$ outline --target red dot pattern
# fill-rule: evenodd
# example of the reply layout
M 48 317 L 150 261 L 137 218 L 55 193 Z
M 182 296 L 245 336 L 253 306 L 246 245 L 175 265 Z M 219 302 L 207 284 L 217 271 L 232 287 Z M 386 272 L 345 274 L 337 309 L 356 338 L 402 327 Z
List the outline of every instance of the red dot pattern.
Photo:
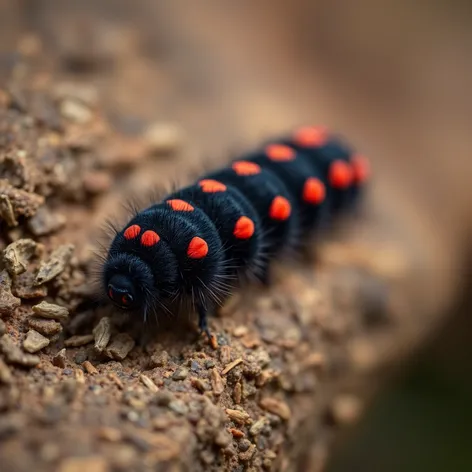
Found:
M 215 180 L 209 179 L 204 179 L 199 182 L 199 185 L 203 191 L 203 192 L 208 193 L 213 193 L 222 192 L 226 191 L 227 187 L 222 183 Z
M 308 126 L 300 128 L 296 131 L 293 137 L 293 142 L 297 145 L 304 147 L 313 147 L 311 148 L 321 147 L 327 143 L 329 135 L 326 128 L 319 126 Z
M 252 162 L 246 161 L 237 161 L 232 164 L 232 168 L 236 173 L 237 175 L 244 176 L 256 175 L 260 173 L 261 171 L 261 167 L 257 164 Z
M 151 230 L 146 230 L 141 237 L 141 244 L 146 247 L 150 247 L 155 245 L 156 244 L 160 241 L 160 239 L 159 235 L 155 232 Z
M 187 250 L 187 254 L 189 258 L 194 259 L 202 259 L 207 255 L 209 250 L 207 242 L 203 239 L 199 237 L 194 237 L 190 242 Z
M 324 185 L 322 181 L 313 177 L 309 177 L 305 182 L 303 189 L 303 194 L 302 199 L 307 203 L 318 205 L 323 202 L 325 198 L 326 190 Z
M 285 221 L 290 217 L 291 211 L 291 206 L 289 201 L 284 197 L 280 196 L 276 196 L 273 200 L 270 207 L 269 211 L 269 215 L 272 219 L 280 221 Z
M 270 159 L 274 161 L 289 161 L 294 160 L 296 156 L 296 152 L 291 148 L 289 146 L 277 144 L 268 145 L 265 149 L 266 156 Z
M 369 180 L 371 171 L 370 170 L 370 166 L 369 162 L 367 158 L 361 155 L 354 155 L 351 160 L 351 164 L 353 172 L 353 179 L 356 184 L 362 184 Z
M 253 235 L 255 231 L 255 227 L 254 223 L 251 219 L 246 216 L 241 216 L 236 223 L 234 228 L 233 233 L 236 238 L 246 240 L 244 239 L 249 239 Z
M 167 200 L 167 203 L 173 210 L 178 211 L 190 212 L 194 211 L 194 207 L 187 202 L 183 200 L 179 199 L 170 199 L 172 200 Z
M 132 225 L 125 230 L 123 236 L 124 234 L 125 239 L 130 240 L 135 238 L 139 235 L 141 231 L 141 227 L 138 225 Z
M 348 188 L 352 183 L 353 178 L 353 174 L 351 166 L 346 162 L 342 160 L 335 160 L 331 165 L 329 169 L 329 183 L 333 188 L 338 189 L 344 190 Z

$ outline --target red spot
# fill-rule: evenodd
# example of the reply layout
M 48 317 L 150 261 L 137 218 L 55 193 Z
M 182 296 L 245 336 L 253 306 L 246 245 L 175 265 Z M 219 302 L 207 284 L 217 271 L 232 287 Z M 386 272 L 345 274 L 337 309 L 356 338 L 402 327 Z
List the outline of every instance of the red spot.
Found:
M 128 299 L 126 295 L 123 295 L 121 300 L 123 305 L 128 305 Z
M 271 144 L 273 145 L 268 145 L 265 149 L 266 154 L 271 160 L 276 161 L 289 161 L 295 159 L 296 154 L 294 150 L 288 146 L 276 144 Z
M 233 232 L 234 236 L 239 239 L 249 239 L 254 233 L 255 229 L 254 222 L 249 218 L 245 216 L 241 216 L 236 223 Z
M 222 192 L 226 191 L 227 187 L 222 183 L 215 180 L 209 179 L 204 179 L 199 182 L 199 185 L 205 193 L 213 193 Z
M 151 230 L 146 230 L 141 237 L 141 244 L 146 247 L 150 247 L 156 244 L 160 241 L 160 239 L 159 235 L 155 232 Z
M 300 146 L 305 147 L 320 147 L 327 143 L 328 137 L 328 132 L 325 127 L 317 126 L 308 126 L 298 129 L 295 133 L 293 139 L 294 143 Z
M 353 172 L 353 179 L 356 184 L 362 184 L 366 182 L 370 177 L 371 172 L 370 170 L 370 166 L 369 162 L 367 158 L 361 155 L 354 155 L 351 160 L 351 164 Z
M 353 174 L 351 166 L 346 162 L 342 160 L 335 160 L 331 165 L 329 169 L 329 182 L 332 187 L 336 189 L 347 189 L 351 185 L 353 178 Z
M 189 258 L 196 259 L 200 259 L 205 257 L 208 253 L 208 245 L 205 240 L 199 237 L 194 237 L 190 242 L 187 250 L 187 254 Z
M 303 199 L 305 202 L 317 205 L 323 202 L 325 198 L 325 187 L 323 183 L 318 179 L 313 177 L 309 177 L 306 181 L 303 188 Z
M 113 299 L 113 290 L 110 288 L 108 291 L 108 295 L 110 299 Z
M 141 229 L 139 225 L 133 225 L 129 227 L 124 231 L 124 238 L 128 240 L 136 238 L 140 233 Z
M 167 202 L 172 209 L 176 211 L 181 211 L 190 212 L 194 211 L 194 207 L 188 203 L 183 200 L 179 199 L 172 199 L 167 201 Z
M 269 212 L 270 217 L 275 220 L 284 221 L 288 219 L 291 213 L 291 206 L 288 200 L 281 196 L 276 196 L 273 200 L 270 207 Z
M 255 175 L 260 173 L 261 169 L 259 165 L 255 163 L 247 161 L 238 161 L 233 163 L 232 168 L 236 173 L 237 175 L 244 176 Z

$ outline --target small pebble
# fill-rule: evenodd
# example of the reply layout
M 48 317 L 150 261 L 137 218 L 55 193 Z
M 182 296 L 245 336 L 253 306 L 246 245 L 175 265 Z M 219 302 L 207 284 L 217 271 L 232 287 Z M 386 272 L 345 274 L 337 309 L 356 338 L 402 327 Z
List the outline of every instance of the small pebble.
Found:
M 255 351 L 253 355 L 258 365 L 263 368 L 270 364 L 271 359 L 269 353 L 265 350 L 261 348 L 259 348 L 259 349 Z
M 243 325 L 240 325 L 233 330 L 233 335 L 236 337 L 241 337 L 247 334 L 248 333 L 248 329 L 247 327 Z
M 44 284 L 39 286 L 35 285 L 35 275 L 30 272 L 25 272 L 18 276 L 14 277 L 12 287 L 12 291 L 13 295 L 22 299 L 29 299 L 42 298 L 47 296 L 47 288 Z
M 44 202 L 44 196 L 13 187 L 6 179 L 0 179 L 0 195 L 6 195 L 10 201 L 14 211 L 15 217 L 24 216 L 28 218 L 34 215 L 37 210 Z
M 152 392 L 155 393 L 159 390 L 156 384 L 148 377 L 144 374 L 141 374 L 140 379 L 143 384 Z
M 243 410 L 227 409 L 225 410 L 229 418 L 233 421 L 239 424 L 245 424 L 249 421 L 250 415 L 246 412 Z
M 244 452 L 248 450 L 251 447 L 252 443 L 247 439 L 243 439 L 243 440 L 239 442 L 238 447 L 240 451 Z
M 213 392 L 217 395 L 221 395 L 223 392 L 225 387 L 223 381 L 222 377 L 221 377 L 216 368 L 213 368 L 211 372 L 211 381 Z
M 56 232 L 62 228 L 66 224 L 66 219 L 64 215 L 59 214 L 55 213 L 48 209 L 49 208 L 44 206 L 40 207 L 34 216 L 28 220 L 27 225 L 29 230 L 36 236 L 42 236 L 50 234 Z
M 181 400 L 173 400 L 175 401 L 171 401 L 168 405 L 168 408 L 180 415 L 186 415 L 188 412 L 188 408 L 186 404 Z
M 16 308 L 20 306 L 21 302 L 20 298 L 14 296 L 11 291 L 11 279 L 7 271 L 5 270 L 0 272 L 0 315 L 8 316 L 12 315 Z
M 264 397 L 260 402 L 260 406 L 264 409 L 276 415 L 285 420 L 289 420 L 291 416 L 291 412 L 289 406 L 283 401 L 275 398 L 269 397 Z
M 102 352 L 107 346 L 110 340 L 111 336 L 111 319 L 108 317 L 103 317 L 95 327 L 93 330 L 93 332 L 95 343 L 94 347 L 98 352 Z
M 167 351 L 163 351 L 158 354 L 153 355 L 150 360 L 150 367 L 152 368 L 159 367 L 163 367 L 167 366 L 169 359 L 169 355 Z
M 134 339 L 126 333 L 120 333 L 113 337 L 111 342 L 108 346 L 106 350 L 106 354 L 111 358 L 117 360 L 124 360 L 133 348 L 135 344 Z
M 219 355 L 221 363 L 225 365 L 230 363 L 231 361 L 231 350 L 230 346 L 222 346 L 220 350 L 220 354 Z
M 150 152 L 156 154 L 168 154 L 174 152 L 182 142 L 182 131 L 178 125 L 167 123 L 154 123 L 149 126 L 144 135 L 144 139 L 148 146 Z
M 44 318 L 58 320 L 64 320 L 68 319 L 69 313 L 68 309 L 64 307 L 44 301 L 32 307 L 32 312 L 33 310 L 34 315 Z
M 358 397 L 350 394 L 339 394 L 333 401 L 331 405 L 330 411 L 333 419 L 337 424 L 351 424 L 357 420 L 362 410 L 362 403 Z
M 20 239 L 6 246 L 3 252 L 3 260 L 6 270 L 12 275 L 19 275 L 27 271 L 29 261 L 37 254 L 37 243 L 31 239 Z
M 237 382 L 234 388 L 233 393 L 233 399 L 236 404 L 240 404 L 242 399 L 242 386 L 240 382 Z
M 225 430 L 220 430 L 215 437 L 214 442 L 215 444 L 221 448 L 225 448 L 231 444 L 232 440 L 231 435 Z
M 90 361 L 87 360 L 83 362 L 82 365 L 87 372 L 88 373 L 92 375 L 98 374 L 99 372 L 96 368 Z
M 83 370 L 79 369 L 76 369 L 75 371 L 75 375 L 76 381 L 80 384 L 84 384 L 85 382 L 85 378 Z
M 66 367 L 66 363 L 67 359 L 66 354 L 66 350 L 67 349 L 63 348 L 53 357 L 52 363 L 56 366 L 63 369 Z
M 197 378 L 191 378 L 191 382 L 192 386 L 196 388 L 200 393 L 204 393 L 204 392 L 209 390 L 210 388 L 207 382 L 204 380 Z
M 60 106 L 60 112 L 63 117 L 69 120 L 74 122 L 83 124 L 91 120 L 93 114 L 91 110 L 84 104 L 78 101 L 71 99 L 65 99 Z
M 0 219 L 2 219 L 6 222 L 9 227 L 14 227 L 18 225 L 18 224 L 10 198 L 6 195 L 2 194 L 0 197 Z
M 39 351 L 44 348 L 48 346 L 50 342 L 48 338 L 47 338 L 41 334 L 34 330 L 29 330 L 23 342 L 23 346 L 24 350 L 32 354 Z
M 245 437 L 245 433 L 242 431 L 238 429 L 234 428 L 230 428 L 229 431 L 233 436 L 234 438 L 238 439 L 243 438 Z
M 38 356 L 24 353 L 14 342 L 6 333 L 0 339 L 0 351 L 3 352 L 6 361 L 9 363 L 21 365 L 25 367 L 33 367 L 37 366 L 40 362 L 40 358 Z
M 122 390 L 124 389 L 124 385 L 123 383 L 117 375 L 113 372 L 112 372 L 108 374 L 108 378 L 114 382 L 118 387 L 118 388 Z
M 30 317 L 28 320 L 29 327 L 46 336 L 52 336 L 62 331 L 62 325 L 56 321 L 52 320 L 37 318 Z
M 83 350 L 81 350 L 77 352 L 74 357 L 74 361 L 75 363 L 80 365 L 84 363 L 87 359 L 87 352 Z
M 68 82 L 62 82 L 57 84 L 52 91 L 56 100 L 66 100 L 68 99 L 80 102 L 92 108 L 95 107 L 98 103 L 99 96 L 98 91 L 95 87 L 89 84 Z
M 175 380 L 183 380 L 187 378 L 189 371 L 184 367 L 179 367 L 174 373 L 172 376 L 172 379 Z
M 92 342 L 94 338 L 92 334 L 88 334 L 86 335 L 76 335 L 69 338 L 64 341 L 64 345 L 67 347 L 79 347 L 88 344 Z
M 48 260 L 41 263 L 38 273 L 35 279 L 35 285 L 40 285 L 50 281 L 62 273 L 65 268 L 71 259 L 74 248 L 73 244 L 69 244 L 60 246 L 52 252 Z
M 252 436 L 256 436 L 261 433 L 261 432 L 267 424 L 268 422 L 266 418 L 262 417 L 255 422 L 254 422 L 249 431 Z
M 158 392 L 157 392 L 154 398 L 155 403 L 160 406 L 167 406 L 174 400 L 174 396 L 171 391 L 163 390 Z
M 256 451 L 256 446 L 253 444 L 251 444 L 250 448 L 245 452 L 241 452 L 239 455 L 239 459 L 243 462 L 249 462 L 252 458 L 254 455 Z

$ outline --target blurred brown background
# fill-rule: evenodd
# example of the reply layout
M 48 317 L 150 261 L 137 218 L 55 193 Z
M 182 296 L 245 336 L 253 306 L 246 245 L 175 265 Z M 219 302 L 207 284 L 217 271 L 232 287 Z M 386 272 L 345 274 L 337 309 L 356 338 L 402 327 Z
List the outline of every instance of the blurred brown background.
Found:
M 386 394 L 363 426 L 353 435 L 361 438 L 332 470 L 446 470 L 436 455 L 426 467 L 422 451 L 447 449 L 446 458 L 462 456 L 452 469 L 468 471 L 464 436 L 470 441 L 469 427 L 459 431 L 459 420 L 466 421 L 472 416 L 466 400 L 470 387 L 464 362 L 471 353 L 465 349 L 470 342 L 467 298 L 460 294 L 470 292 L 468 265 L 472 223 L 471 159 L 472 77 L 472 7 L 465 1 L 408 2 L 404 0 L 267 1 L 263 2 L 179 1 L 170 2 L 110 0 L 91 1 L 51 0 L 0 1 L 0 75 L 21 80 L 24 71 L 16 68 L 15 48 L 38 58 L 36 66 L 65 78 L 93 83 L 113 124 L 127 134 L 139 134 L 149 122 L 163 120 L 181 123 L 187 134 L 187 151 L 199 162 L 220 159 L 234 149 L 240 150 L 259 139 L 305 122 L 321 122 L 340 131 L 372 159 L 376 177 L 371 197 L 376 213 L 388 209 L 390 231 L 413 234 L 412 243 L 429 256 L 433 269 L 415 286 L 421 310 L 451 310 L 450 323 L 433 342 L 418 372 L 406 374 L 407 381 Z M 425 431 L 447 430 L 458 437 L 426 435 Z M 385 440 L 374 448 L 383 453 L 370 455 L 373 437 Z M 432 406 L 413 416 L 424 403 Z M 459 448 L 446 449 L 445 439 Z M 406 460 L 392 463 L 392 456 Z M 446 414 L 451 405 L 461 406 Z

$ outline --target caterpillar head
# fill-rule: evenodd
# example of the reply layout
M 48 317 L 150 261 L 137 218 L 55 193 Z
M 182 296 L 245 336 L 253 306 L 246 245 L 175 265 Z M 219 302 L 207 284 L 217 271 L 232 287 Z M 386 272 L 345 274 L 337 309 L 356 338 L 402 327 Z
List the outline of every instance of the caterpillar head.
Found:
M 148 302 L 149 294 L 156 290 L 154 286 L 154 279 L 151 271 L 148 265 L 139 258 L 122 252 L 121 254 L 113 255 L 108 258 L 103 271 L 103 285 L 110 300 L 117 306 L 122 309 L 139 311 L 143 309 Z
M 137 308 L 139 304 L 139 299 L 136 293 L 136 289 L 130 279 L 124 275 L 120 274 L 116 274 L 110 278 L 107 287 L 107 294 L 111 301 L 121 308 L 124 309 L 128 309 Z

